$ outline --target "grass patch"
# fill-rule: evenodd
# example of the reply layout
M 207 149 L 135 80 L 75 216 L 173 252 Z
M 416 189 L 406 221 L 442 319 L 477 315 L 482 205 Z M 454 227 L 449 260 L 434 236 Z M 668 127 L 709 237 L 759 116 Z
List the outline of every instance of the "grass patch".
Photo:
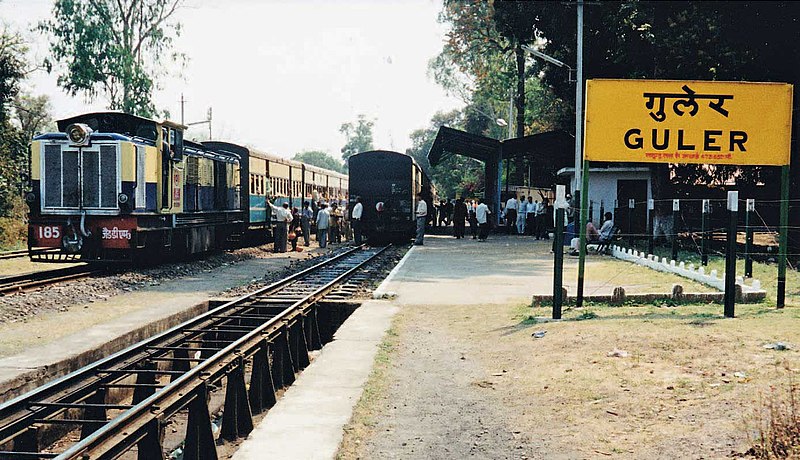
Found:
M 392 324 L 380 344 L 374 360 L 373 368 L 359 400 L 355 406 L 351 419 L 344 428 L 344 435 L 336 455 L 336 460 L 363 458 L 362 451 L 364 441 L 372 435 L 381 404 L 386 397 L 389 383 L 389 371 L 392 358 L 396 351 L 399 340 L 397 329 L 398 325 L 398 315 L 392 320 Z
M 594 311 L 584 311 L 574 319 L 578 321 L 595 319 L 599 316 Z
M 27 207 L 21 198 L 14 200 L 13 206 L 8 216 L 4 217 L 0 217 L 0 250 L 14 250 L 26 247 L 27 231 L 27 218 L 26 220 Z

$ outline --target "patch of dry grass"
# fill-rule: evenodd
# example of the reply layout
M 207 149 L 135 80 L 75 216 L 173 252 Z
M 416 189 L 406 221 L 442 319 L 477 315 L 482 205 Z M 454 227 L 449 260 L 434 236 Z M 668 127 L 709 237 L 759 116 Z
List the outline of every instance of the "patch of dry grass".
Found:
M 671 274 L 660 272 L 635 264 L 613 258 L 609 256 L 590 256 L 590 263 L 586 264 L 585 278 L 587 283 L 585 295 L 591 295 L 596 290 L 601 289 L 591 285 L 598 285 L 607 288 L 623 286 L 628 294 L 647 293 L 670 293 L 675 283 L 683 286 L 685 292 L 699 293 L 718 292 L 714 288 Z
M 364 442 L 372 435 L 376 421 L 379 416 L 385 400 L 389 382 L 388 375 L 392 359 L 400 339 L 398 333 L 399 324 L 402 312 L 393 319 L 392 324 L 380 345 L 374 361 L 373 367 L 360 399 L 354 408 L 351 419 L 344 428 L 344 436 L 336 456 L 336 460 L 355 459 L 363 458 L 363 452 Z
M 759 404 L 759 396 L 777 380 L 800 371 L 800 354 L 796 349 L 780 351 L 765 349 L 763 344 L 778 341 L 800 345 L 800 309 L 777 310 L 761 305 L 737 305 L 737 319 L 724 319 L 720 305 L 686 305 L 672 308 L 647 305 L 612 307 L 597 305 L 582 309 L 566 309 L 562 322 L 538 323 L 531 317 L 548 317 L 551 310 L 520 305 L 442 306 L 404 310 L 408 324 L 423 323 L 446 332 L 452 343 L 486 370 L 487 396 L 508 418 L 507 423 L 533 440 L 546 440 L 546 447 L 540 451 L 543 457 L 586 458 L 725 458 L 748 451 L 755 428 L 748 416 Z M 371 380 L 370 396 L 362 400 L 342 446 L 363 441 L 375 416 L 380 416 L 383 405 L 380 395 L 384 388 Z M 359 458 L 356 450 L 343 450 L 339 458 Z M 401 328 L 392 343 L 410 341 Z M 544 338 L 532 338 L 533 331 L 546 330 Z M 622 358 L 608 354 L 615 350 L 625 351 Z M 386 363 L 374 375 L 385 377 Z M 392 359 L 389 352 L 380 359 Z M 479 310 L 480 322 L 474 318 Z

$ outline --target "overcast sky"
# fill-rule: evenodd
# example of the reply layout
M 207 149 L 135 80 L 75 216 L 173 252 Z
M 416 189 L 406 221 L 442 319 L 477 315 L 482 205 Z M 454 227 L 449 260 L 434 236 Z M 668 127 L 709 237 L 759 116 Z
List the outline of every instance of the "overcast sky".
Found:
M 326 151 L 338 158 L 345 141 L 338 128 L 363 113 L 376 120 L 374 129 L 375 147 L 403 151 L 410 145 L 409 132 L 426 126 L 434 112 L 461 107 L 464 103 L 448 95 L 427 76 L 427 61 L 440 52 L 447 27 L 436 22 L 441 0 L 185 0 L 186 5 L 178 14 L 184 29 L 174 48 L 190 57 L 182 78 L 171 77 L 162 81 L 162 89 L 155 94 L 156 107 L 169 110 L 176 121 L 180 121 L 180 94 L 184 93 L 186 123 L 205 119 L 207 108 L 213 107 L 213 137 L 252 145 L 288 158 L 299 151 L 315 149 Z M 55 85 L 56 76 L 37 71 L 24 85 L 33 93 L 50 95 L 56 119 L 104 108 L 106 101 L 69 97 Z M 0 19 L 15 29 L 25 31 L 49 15 L 54 0 L 0 0 Z M 26 32 L 32 43 L 31 56 L 40 59 L 48 55 L 46 38 Z M 207 128 L 193 128 L 192 134 Z

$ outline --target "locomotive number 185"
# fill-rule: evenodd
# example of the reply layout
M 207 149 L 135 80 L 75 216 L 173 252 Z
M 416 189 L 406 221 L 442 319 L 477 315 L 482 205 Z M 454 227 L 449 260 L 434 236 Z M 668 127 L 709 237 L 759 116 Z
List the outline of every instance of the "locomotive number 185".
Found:
M 40 245 L 53 244 L 58 245 L 62 236 L 62 230 L 60 225 L 34 225 L 34 234 Z

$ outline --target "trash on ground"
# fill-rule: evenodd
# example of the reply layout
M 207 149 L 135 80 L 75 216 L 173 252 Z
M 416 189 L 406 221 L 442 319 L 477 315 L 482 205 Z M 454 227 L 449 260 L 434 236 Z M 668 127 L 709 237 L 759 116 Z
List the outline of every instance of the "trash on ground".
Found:
M 779 351 L 788 350 L 792 348 L 790 344 L 782 342 L 778 341 L 780 342 L 771 343 L 763 345 L 763 348 L 768 349 L 778 350 Z
M 543 330 L 539 330 L 541 331 L 536 331 L 531 335 L 535 338 L 543 338 L 545 335 L 547 331 Z
M 614 357 L 625 358 L 629 356 L 630 355 L 627 351 L 623 350 L 615 349 L 607 353 L 608 358 L 609 357 Z

